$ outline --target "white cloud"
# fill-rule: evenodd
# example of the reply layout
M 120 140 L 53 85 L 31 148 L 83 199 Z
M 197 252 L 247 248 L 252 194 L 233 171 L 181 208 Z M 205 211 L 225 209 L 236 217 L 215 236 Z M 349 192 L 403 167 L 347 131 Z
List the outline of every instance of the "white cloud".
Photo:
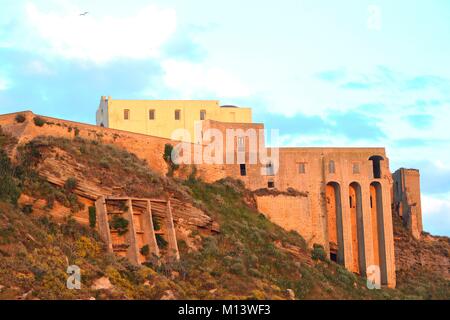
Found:
M 37 60 L 32 60 L 26 65 L 26 69 L 29 73 L 34 74 L 45 75 L 49 75 L 53 74 L 53 72 L 46 64 L 41 61 Z
M 179 61 L 170 59 L 163 61 L 162 65 L 164 72 L 163 80 L 168 87 L 177 91 L 185 98 L 192 98 L 196 96 L 210 94 L 220 99 L 227 98 L 232 98 L 245 97 L 250 95 L 251 91 L 247 85 L 243 83 L 232 74 L 218 67 L 208 67 L 204 65 L 183 61 Z
M 445 235 L 450 235 L 450 200 L 448 200 L 450 196 L 446 196 L 447 199 L 426 195 L 422 195 L 422 215 L 424 227 L 425 231 L 431 232 L 432 234 Z
M 10 85 L 9 81 L 7 79 L 3 78 L 0 77 L 0 91 L 7 91 L 5 90 L 9 89 Z
M 165 44 L 175 31 L 177 18 L 174 10 L 161 8 L 151 5 L 142 8 L 134 15 L 122 17 L 112 16 L 102 12 L 96 13 L 89 13 L 83 16 L 78 15 L 81 11 L 77 8 L 70 6 L 59 7 L 57 11 L 45 12 L 29 2 L 25 8 L 25 19 L 29 34 L 28 39 L 33 37 L 37 38 L 30 43 L 17 44 L 24 46 L 29 50 L 35 50 L 46 54 L 57 55 L 71 59 L 76 59 L 101 63 L 107 62 L 117 58 L 128 58 L 137 59 L 153 57 L 158 57 L 161 46 Z

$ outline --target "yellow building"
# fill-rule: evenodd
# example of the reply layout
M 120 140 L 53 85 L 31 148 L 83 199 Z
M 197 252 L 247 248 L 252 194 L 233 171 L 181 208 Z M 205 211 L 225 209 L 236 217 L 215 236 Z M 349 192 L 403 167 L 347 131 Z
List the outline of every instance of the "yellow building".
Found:
M 170 139 L 174 130 L 182 128 L 188 130 L 193 140 L 194 138 L 194 125 L 196 121 L 205 120 L 212 120 L 224 122 L 241 123 L 252 123 L 252 112 L 250 108 L 241 108 L 233 106 L 220 106 L 218 100 L 114 100 L 110 97 L 102 96 L 99 107 L 96 114 L 96 123 L 100 126 L 139 133 L 166 138 Z

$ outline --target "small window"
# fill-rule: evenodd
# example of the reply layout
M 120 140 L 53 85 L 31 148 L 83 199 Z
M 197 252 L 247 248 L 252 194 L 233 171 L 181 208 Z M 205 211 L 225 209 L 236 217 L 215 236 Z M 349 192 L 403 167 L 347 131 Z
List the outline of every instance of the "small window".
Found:
M 149 120 L 154 120 L 155 118 L 155 110 L 151 109 L 153 110 L 149 110 Z
M 306 163 L 299 163 L 298 166 L 298 170 L 299 174 L 305 174 L 306 172 Z
M 245 138 L 243 137 L 237 137 L 238 151 L 245 151 Z
M 332 160 L 330 160 L 329 163 L 329 172 L 330 174 L 334 174 L 335 172 L 335 162 Z
M 130 118 L 130 110 L 128 109 L 124 109 L 124 120 L 129 120 Z
M 246 176 L 246 165 L 244 164 L 240 164 L 240 175 L 242 176 Z
M 176 120 L 180 120 L 181 115 L 181 111 L 179 110 L 175 110 L 175 115 L 174 113 L 175 119 Z
M 273 189 L 275 187 L 274 182 L 273 180 L 269 180 L 268 183 L 268 187 L 269 189 Z
M 360 168 L 359 163 L 353 163 L 353 165 L 352 170 L 354 174 L 359 174 L 360 172 Z
M 200 120 L 205 120 L 206 118 L 206 110 L 201 110 L 200 113 Z
M 266 163 L 265 169 L 266 167 L 266 175 L 273 176 L 274 174 L 274 170 L 273 166 L 271 162 L 270 161 L 267 165 Z

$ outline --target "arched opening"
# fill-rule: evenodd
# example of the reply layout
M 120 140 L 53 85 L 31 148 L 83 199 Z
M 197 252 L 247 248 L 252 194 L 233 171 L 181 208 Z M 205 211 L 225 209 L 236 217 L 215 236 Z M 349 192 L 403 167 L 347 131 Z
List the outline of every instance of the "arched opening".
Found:
M 373 178 L 376 179 L 382 178 L 381 177 L 381 161 L 385 159 L 384 158 L 380 156 L 376 155 L 369 157 L 370 162 L 371 160 L 372 162 L 373 174 Z
M 343 265 L 344 263 L 343 229 L 342 224 L 342 213 L 341 196 L 340 185 L 335 182 L 331 182 L 326 185 L 326 198 L 327 220 L 328 239 L 329 243 L 330 250 L 329 254 L 331 260 Z
M 370 186 L 371 219 L 372 229 L 373 246 L 374 258 L 374 264 L 380 266 L 381 278 L 381 284 L 386 285 L 387 283 L 386 256 L 384 226 L 383 211 L 382 190 L 380 182 L 372 182 Z
M 361 186 L 356 182 L 352 182 L 349 187 L 349 200 L 351 220 L 351 242 L 353 261 L 354 271 L 362 275 L 365 275 L 366 266 L 365 265 L 364 235 L 363 218 L 361 195 Z

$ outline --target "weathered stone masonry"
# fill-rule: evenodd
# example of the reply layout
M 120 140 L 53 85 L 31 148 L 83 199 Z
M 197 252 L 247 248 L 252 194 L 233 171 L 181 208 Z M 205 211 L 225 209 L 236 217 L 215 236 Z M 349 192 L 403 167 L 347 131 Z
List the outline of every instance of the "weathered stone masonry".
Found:
M 395 267 L 392 220 L 392 209 L 403 217 L 405 223 L 416 237 L 420 237 L 422 229 L 420 201 L 420 185 L 418 170 L 401 169 L 392 175 L 389 168 L 389 161 L 384 148 L 279 148 L 279 170 L 275 174 L 269 170 L 263 175 L 266 164 L 249 164 L 249 138 L 244 135 L 240 141 L 244 141 L 245 159 L 244 163 L 228 164 L 197 164 L 197 176 L 208 182 L 212 182 L 225 177 L 231 177 L 242 180 L 248 189 L 255 191 L 263 189 L 272 190 L 278 192 L 255 193 L 258 210 L 285 229 L 298 231 L 311 246 L 315 243 L 322 244 L 332 259 L 354 272 L 364 275 L 368 266 L 377 265 L 381 270 L 382 284 L 395 287 Z M 73 138 L 73 133 L 68 133 L 67 126 L 76 126 L 80 137 L 99 140 L 120 146 L 146 160 L 152 169 L 163 174 L 167 173 L 167 165 L 162 158 L 165 143 L 178 143 L 167 139 L 51 118 L 43 117 L 49 124 L 39 128 L 32 123 L 33 114 L 26 111 L 27 122 L 19 124 L 14 121 L 16 114 L 0 115 L 0 124 L 4 130 L 18 137 L 20 142 L 26 142 L 39 135 L 58 136 Z M 224 132 L 227 128 L 258 129 L 264 128 L 263 124 L 240 123 L 223 123 L 206 119 L 203 123 L 203 129 L 216 128 Z M 150 233 L 144 236 L 146 240 L 138 245 L 130 252 L 126 251 L 126 255 L 138 262 L 141 258 L 135 250 L 143 243 L 147 243 L 154 254 L 159 253 L 152 243 L 151 227 L 147 227 Z M 179 170 L 178 174 L 191 173 L 185 167 Z M 105 220 L 102 228 L 106 229 Z

